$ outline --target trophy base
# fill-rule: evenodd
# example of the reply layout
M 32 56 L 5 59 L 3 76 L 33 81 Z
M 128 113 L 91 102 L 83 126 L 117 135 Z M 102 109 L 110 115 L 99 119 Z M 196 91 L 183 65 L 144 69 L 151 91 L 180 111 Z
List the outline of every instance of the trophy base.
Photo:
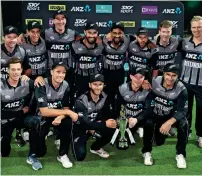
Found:
M 119 140 L 116 144 L 117 149 L 122 150 L 127 150 L 129 147 L 128 141 L 126 146 L 125 141 L 124 143 L 120 143 L 120 142 Z

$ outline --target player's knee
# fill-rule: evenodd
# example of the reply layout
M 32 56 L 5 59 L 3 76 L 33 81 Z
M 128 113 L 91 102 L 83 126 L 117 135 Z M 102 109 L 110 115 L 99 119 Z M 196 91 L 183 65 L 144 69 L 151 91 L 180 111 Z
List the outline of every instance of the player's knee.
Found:
M 84 160 L 86 156 L 86 152 L 83 150 L 81 150 L 75 154 L 75 159 L 78 161 L 83 161 Z
M 153 127 L 154 126 L 154 122 L 151 120 L 149 119 L 145 122 L 144 127 Z
M 182 118 L 184 119 L 180 119 L 177 124 L 177 127 L 181 129 L 185 129 L 188 128 L 188 122 L 186 118 Z
M 83 161 L 85 159 L 86 155 L 86 151 L 85 147 L 80 146 L 82 145 L 76 144 L 78 145 L 74 145 L 73 152 L 74 158 L 78 161 Z
M 25 123 L 26 128 L 30 131 L 33 131 L 34 129 L 34 131 L 39 129 L 40 123 L 41 122 L 40 118 L 39 118 L 36 116 L 28 116 L 27 118 L 26 116 Z

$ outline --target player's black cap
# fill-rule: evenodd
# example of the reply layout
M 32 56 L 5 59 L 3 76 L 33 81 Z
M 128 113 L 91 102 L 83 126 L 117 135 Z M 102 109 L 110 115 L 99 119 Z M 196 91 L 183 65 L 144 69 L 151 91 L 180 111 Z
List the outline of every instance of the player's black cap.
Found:
M 98 81 L 100 81 L 104 83 L 104 76 L 101 74 L 97 74 L 90 76 L 90 83 Z
M 149 33 L 148 35 L 148 30 L 146 28 L 142 27 L 138 29 L 136 34 L 137 36 L 142 35 L 147 35 L 148 37 Z
M 19 35 L 18 29 L 16 27 L 12 26 L 8 26 L 4 28 L 4 36 L 10 34 L 14 33 L 15 34 Z
M 180 70 L 179 66 L 175 64 L 169 63 L 170 64 L 166 64 L 164 67 L 164 72 L 172 72 L 177 74 L 178 76 L 180 72 Z
M 147 70 L 142 68 L 132 68 L 130 72 L 131 75 L 142 74 L 140 75 L 146 76 Z
M 63 66 L 67 71 L 67 67 L 65 63 L 63 62 L 57 62 L 52 65 L 52 70 L 59 66 Z
M 53 17 L 53 19 L 55 19 L 57 15 L 64 15 L 66 19 L 67 17 L 64 11 L 60 9 L 58 9 L 58 10 L 54 12 Z
M 38 21 L 32 20 L 34 21 L 29 21 L 27 27 L 28 31 L 33 30 L 31 29 L 37 28 L 41 30 L 41 25 Z
M 120 22 L 116 22 L 118 23 L 113 23 L 111 29 L 111 31 L 114 29 L 118 28 L 124 32 L 124 25 Z
M 93 29 L 98 31 L 98 25 L 95 23 L 88 22 L 85 27 L 85 30 L 88 30 Z

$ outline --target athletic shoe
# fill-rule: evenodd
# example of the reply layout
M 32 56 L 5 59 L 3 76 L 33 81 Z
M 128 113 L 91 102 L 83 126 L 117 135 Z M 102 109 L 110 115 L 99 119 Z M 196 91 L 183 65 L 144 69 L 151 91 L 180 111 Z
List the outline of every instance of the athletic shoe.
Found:
M 199 137 L 198 140 L 198 145 L 201 149 L 202 147 L 202 137 Z
M 27 158 L 27 163 L 31 165 L 33 166 L 31 167 L 35 170 L 38 170 L 42 168 L 42 164 L 40 162 L 36 157 L 34 154 L 30 156 Z
M 186 168 L 186 161 L 183 155 L 181 153 L 180 155 L 176 155 L 177 167 L 181 169 L 184 168 Z
M 171 128 L 169 132 L 170 137 L 171 136 L 175 136 L 175 129 L 173 128 Z
M 90 152 L 94 154 L 96 154 L 103 158 L 109 158 L 110 154 L 109 156 L 109 152 L 108 154 L 104 149 L 101 148 L 100 150 L 94 150 L 90 149 Z
M 138 128 L 137 133 L 138 133 L 140 138 L 143 138 L 144 131 L 143 128 Z
M 57 159 L 60 163 L 61 162 L 64 168 L 71 168 L 73 166 L 72 162 L 71 162 L 66 154 L 62 156 L 58 156 Z
M 59 150 L 60 146 L 60 139 L 56 140 L 55 139 L 55 144 L 57 149 Z
M 144 165 L 149 166 L 153 165 L 153 160 L 150 152 L 147 152 L 143 154 L 144 160 Z
M 19 147 L 23 147 L 26 143 L 23 139 L 21 135 L 22 134 L 16 134 L 15 142 L 16 140 L 17 142 Z

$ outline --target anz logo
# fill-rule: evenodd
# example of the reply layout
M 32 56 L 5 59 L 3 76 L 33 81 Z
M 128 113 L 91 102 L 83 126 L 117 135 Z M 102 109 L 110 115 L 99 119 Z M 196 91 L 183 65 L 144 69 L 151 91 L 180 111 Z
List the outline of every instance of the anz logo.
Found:
M 202 61 L 202 54 L 198 55 L 198 54 L 187 53 L 185 57 L 189 59 L 200 60 Z
M 21 101 L 17 101 L 15 102 L 9 103 L 5 105 L 5 108 L 14 108 L 22 106 L 21 105 Z
M 71 49 L 69 48 L 71 47 L 67 44 L 68 45 L 58 45 L 54 44 L 51 46 L 51 50 L 57 50 L 62 51 Z
M 157 97 L 154 99 L 158 102 L 160 102 L 164 104 L 165 105 L 173 106 L 174 104 L 175 103 L 171 100 L 167 100 L 159 97 Z
M 131 59 L 138 62 L 147 63 L 147 59 L 144 59 L 140 57 L 135 56 L 131 56 L 130 59 Z

